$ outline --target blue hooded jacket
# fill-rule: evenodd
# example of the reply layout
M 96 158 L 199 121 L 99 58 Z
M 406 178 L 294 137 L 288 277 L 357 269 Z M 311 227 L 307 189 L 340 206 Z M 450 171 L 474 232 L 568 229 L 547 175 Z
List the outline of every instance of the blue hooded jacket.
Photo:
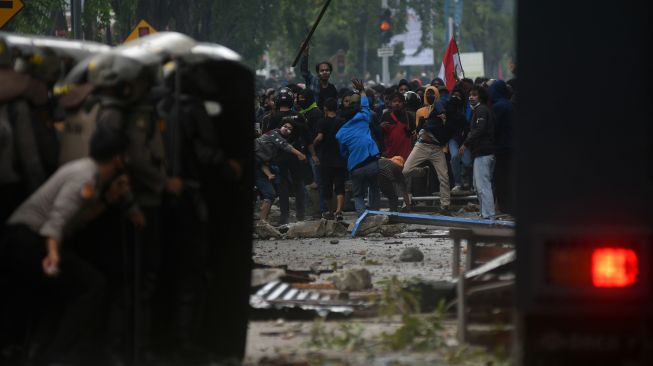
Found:
M 361 110 L 356 114 L 340 128 L 336 135 L 340 148 L 341 155 L 347 160 L 347 168 L 351 172 L 356 166 L 372 157 L 378 157 L 380 154 L 378 147 L 370 132 L 370 124 L 371 112 L 369 108 L 369 102 L 367 96 L 361 96 Z
M 495 139 L 496 153 L 510 153 L 513 148 L 513 135 L 514 113 L 514 107 L 510 100 L 511 94 L 504 80 L 496 80 L 491 86 L 489 92 L 492 103 L 492 107 L 495 117 Z

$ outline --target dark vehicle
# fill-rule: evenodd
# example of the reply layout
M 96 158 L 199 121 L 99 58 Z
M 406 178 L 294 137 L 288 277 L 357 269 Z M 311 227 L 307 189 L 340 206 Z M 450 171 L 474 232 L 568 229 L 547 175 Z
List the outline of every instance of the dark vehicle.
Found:
M 626 4 L 607 2 L 546 2 L 518 1 L 518 52 L 517 139 L 516 154 L 517 186 L 517 278 L 516 299 L 518 314 L 518 365 L 646 365 L 653 359 L 653 209 L 653 130 L 647 110 L 650 103 L 651 59 L 650 3 Z

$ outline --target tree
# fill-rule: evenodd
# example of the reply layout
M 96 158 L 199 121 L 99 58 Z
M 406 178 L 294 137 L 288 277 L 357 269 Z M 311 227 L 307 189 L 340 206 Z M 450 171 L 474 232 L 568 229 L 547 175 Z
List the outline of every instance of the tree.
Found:
M 461 36 L 459 42 L 462 52 L 484 52 L 486 76 L 495 77 L 500 61 L 512 54 L 515 47 L 514 26 L 514 0 L 477 0 L 465 2 L 463 10 L 463 24 L 460 31 Z

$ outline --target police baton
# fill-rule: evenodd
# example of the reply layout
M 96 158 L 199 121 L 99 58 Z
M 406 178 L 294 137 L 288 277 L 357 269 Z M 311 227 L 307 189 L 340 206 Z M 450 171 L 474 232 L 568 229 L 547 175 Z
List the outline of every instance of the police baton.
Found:
M 291 67 L 295 67 L 301 56 L 308 44 L 313 34 L 321 20 L 325 12 L 331 1 L 332 0 L 327 0 L 320 12 L 319 15 L 312 28 L 308 35 L 302 44 L 302 45 Z

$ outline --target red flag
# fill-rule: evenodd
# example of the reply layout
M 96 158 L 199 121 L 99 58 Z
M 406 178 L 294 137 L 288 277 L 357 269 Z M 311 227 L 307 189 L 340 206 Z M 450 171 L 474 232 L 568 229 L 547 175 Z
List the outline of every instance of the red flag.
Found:
M 457 79 L 463 78 L 464 76 L 457 45 L 454 38 L 452 37 L 446 50 L 438 76 L 440 78 L 445 81 L 445 85 L 450 92 L 455 85 Z

